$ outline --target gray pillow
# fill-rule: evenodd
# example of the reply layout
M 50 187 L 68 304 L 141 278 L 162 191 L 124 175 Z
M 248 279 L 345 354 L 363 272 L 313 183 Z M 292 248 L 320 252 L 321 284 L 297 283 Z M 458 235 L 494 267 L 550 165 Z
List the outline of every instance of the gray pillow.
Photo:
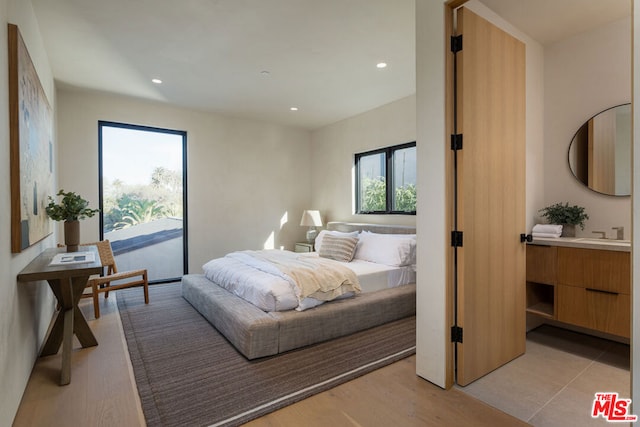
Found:
M 323 237 L 322 245 L 319 250 L 319 256 L 322 257 L 345 262 L 350 262 L 353 258 L 358 241 L 358 237 L 336 236 L 328 234 Z

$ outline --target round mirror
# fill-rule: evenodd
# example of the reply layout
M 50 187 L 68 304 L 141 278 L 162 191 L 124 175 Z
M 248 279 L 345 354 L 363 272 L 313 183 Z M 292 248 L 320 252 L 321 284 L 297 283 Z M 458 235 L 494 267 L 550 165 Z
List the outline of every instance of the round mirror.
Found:
M 630 196 L 631 179 L 631 104 L 624 104 L 603 111 L 591 118 L 578 129 L 571 142 L 568 155 L 569 166 L 576 179 L 592 190 L 604 194 L 618 196 Z

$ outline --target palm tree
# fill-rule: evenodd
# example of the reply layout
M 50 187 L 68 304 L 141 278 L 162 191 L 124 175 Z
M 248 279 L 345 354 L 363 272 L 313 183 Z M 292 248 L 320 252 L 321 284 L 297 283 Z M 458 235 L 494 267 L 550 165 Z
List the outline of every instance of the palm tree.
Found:
M 153 221 L 153 220 L 162 218 L 166 216 L 166 210 L 164 206 L 160 204 L 156 200 L 140 199 L 129 199 L 125 206 L 116 208 L 121 212 L 121 220 L 114 224 L 114 229 L 118 229 L 127 228 L 136 225 Z

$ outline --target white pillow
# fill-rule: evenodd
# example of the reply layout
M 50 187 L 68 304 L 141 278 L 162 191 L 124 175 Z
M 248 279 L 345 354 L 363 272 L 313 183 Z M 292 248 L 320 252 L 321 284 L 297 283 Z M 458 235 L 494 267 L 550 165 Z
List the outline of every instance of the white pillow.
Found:
M 359 240 L 354 258 L 371 262 L 392 266 L 404 266 L 416 264 L 416 240 L 415 235 L 395 235 L 364 232 L 359 235 Z
M 322 241 L 324 236 L 328 234 L 335 236 L 346 237 L 356 237 L 359 235 L 359 231 L 349 232 L 332 231 L 326 230 L 321 230 L 315 240 L 314 248 L 316 252 L 319 252 L 322 245 Z
M 392 237 L 407 238 L 411 238 L 415 240 L 418 236 L 415 234 L 388 234 L 376 233 L 364 230 L 362 233 L 374 234 L 383 236 Z

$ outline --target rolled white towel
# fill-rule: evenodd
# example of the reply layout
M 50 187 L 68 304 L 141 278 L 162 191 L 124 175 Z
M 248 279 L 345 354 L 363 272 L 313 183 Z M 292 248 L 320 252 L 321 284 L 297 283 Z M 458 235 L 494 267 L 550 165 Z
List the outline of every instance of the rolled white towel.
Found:
M 533 239 L 537 237 L 540 238 L 557 238 L 561 237 L 561 233 L 544 233 L 532 232 Z
M 532 233 L 542 233 L 561 234 L 562 232 L 563 227 L 562 225 L 550 224 L 535 224 L 532 230 Z

